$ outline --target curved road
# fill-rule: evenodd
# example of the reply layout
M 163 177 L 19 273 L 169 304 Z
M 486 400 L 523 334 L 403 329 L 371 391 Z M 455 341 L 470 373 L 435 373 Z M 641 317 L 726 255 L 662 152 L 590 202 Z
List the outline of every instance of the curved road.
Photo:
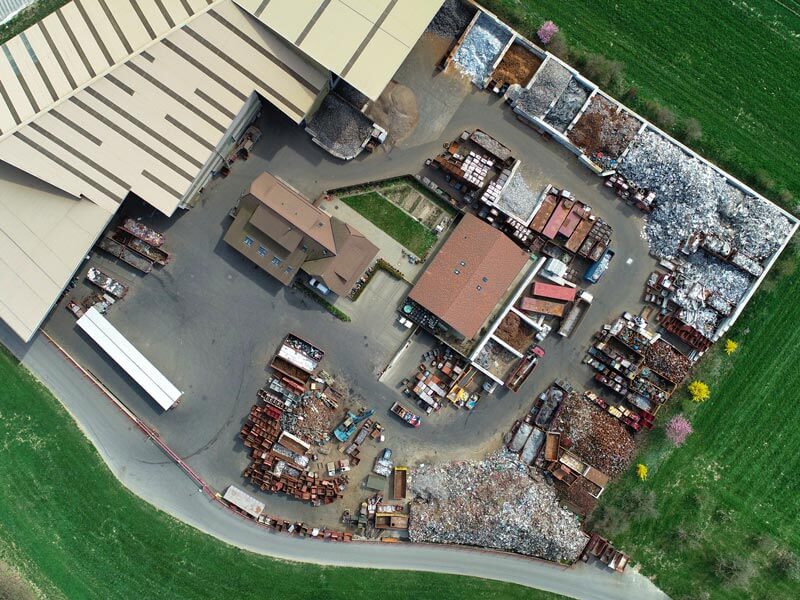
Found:
M 0 339 L 60 400 L 95 446 L 115 476 L 136 495 L 176 518 L 223 541 L 256 553 L 284 559 L 330 565 L 428 571 L 474 576 L 511 582 L 576 598 L 604 600 L 652 600 L 668 598 L 646 578 L 630 569 L 624 574 L 613 574 L 603 569 L 582 563 L 569 568 L 508 554 L 434 545 L 359 543 L 346 544 L 318 542 L 268 532 L 222 508 L 202 493 L 176 464 L 164 461 L 164 453 L 155 445 L 46 338 L 40 334 L 28 345 L 21 344 L 5 325 L 0 323 Z

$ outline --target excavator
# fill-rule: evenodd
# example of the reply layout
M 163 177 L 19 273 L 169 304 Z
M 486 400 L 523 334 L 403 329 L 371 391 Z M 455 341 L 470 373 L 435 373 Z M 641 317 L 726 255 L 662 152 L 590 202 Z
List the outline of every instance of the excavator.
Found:
M 363 410 L 357 415 L 348 410 L 347 417 L 338 425 L 334 431 L 335 437 L 341 442 L 346 442 L 353 434 L 356 430 L 359 424 L 373 415 L 375 411 L 372 409 L 367 410 Z

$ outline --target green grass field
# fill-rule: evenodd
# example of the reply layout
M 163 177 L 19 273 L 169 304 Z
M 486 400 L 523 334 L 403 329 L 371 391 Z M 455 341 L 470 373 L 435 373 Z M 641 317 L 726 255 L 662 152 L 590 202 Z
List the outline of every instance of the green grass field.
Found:
M 796 500 L 800 482 L 800 412 L 797 405 L 800 400 L 800 303 L 793 301 L 800 292 L 800 282 L 793 257 L 787 256 L 781 264 L 782 279 L 772 278 L 754 300 L 729 337 L 739 342 L 739 349 L 729 358 L 718 348 L 702 361 L 698 377 L 711 385 L 711 399 L 702 405 L 693 404 L 684 394 L 673 401 L 672 410 L 691 413 L 695 431 L 684 446 L 674 450 L 661 431 L 651 433 L 637 459 L 649 466 L 648 481 L 641 482 L 631 473 L 608 490 L 594 519 L 644 567 L 644 573 L 656 575 L 655 582 L 675 599 L 701 598 L 698 591 L 707 590 L 712 598 L 797 599 L 800 582 L 780 574 L 773 565 L 777 553 L 788 550 L 800 556 L 800 503 Z M 732 585 L 715 571 L 718 559 L 733 557 L 739 553 L 749 560 L 754 577 L 745 585 Z M 649 502 L 641 500 L 652 492 Z
M 376 192 L 370 192 L 358 195 L 342 197 L 341 200 L 374 224 L 418 257 L 424 256 L 437 240 L 436 235 L 420 223 Z
M 637 110 L 645 97 L 663 102 L 682 117 L 696 117 L 702 125 L 703 138 L 693 145 L 698 151 L 740 177 L 759 183 L 776 198 L 780 189 L 787 189 L 796 199 L 800 198 L 800 165 L 798 158 L 800 95 L 796 83 L 800 77 L 800 6 L 796 0 L 785 2 L 770 0 L 696 2 L 689 0 L 656 3 L 639 0 L 484 0 L 483 5 L 499 14 L 536 41 L 535 31 L 546 18 L 558 23 L 570 45 L 624 62 L 627 81 L 638 88 L 640 101 L 632 105 Z
M 560 597 L 517 586 L 478 579 L 423 573 L 332 568 L 273 560 L 235 549 L 180 523 L 132 495 L 120 485 L 56 399 L 31 378 L 4 350 L 0 350 L 0 381 L 4 382 L 0 405 L 0 515 L 0 561 L 12 565 L 47 597 L 114 599 L 275 598 L 375 598 L 451 598 L 461 600 L 476 598 L 552 600 Z M 0 597 L 6 598 L 4 590 L 20 588 L 2 567 L 0 571 Z

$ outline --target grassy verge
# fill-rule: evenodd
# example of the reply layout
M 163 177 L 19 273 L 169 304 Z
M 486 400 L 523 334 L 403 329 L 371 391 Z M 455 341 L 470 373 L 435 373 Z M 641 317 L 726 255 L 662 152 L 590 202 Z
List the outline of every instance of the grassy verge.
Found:
M 341 200 L 390 236 L 418 257 L 424 257 L 437 240 L 435 234 L 375 191 L 362 194 L 342 197 Z
M 21 32 L 43 19 L 48 15 L 66 4 L 72 0 L 37 0 L 34 4 L 22 10 L 12 19 L 0 27 L 0 44 L 4 43 Z
M 795 254 L 782 257 L 776 273 L 753 301 L 729 337 L 739 343 L 738 350 L 729 357 L 718 347 L 704 359 L 696 376 L 710 385 L 711 398 L 700 406 L 691 402 L 685 391 L 675 397 L 671 409 L 691 416 L 694 432 L 682 447 L 673 448 L 662 431 L 654 431 L 646 440 L 637 461 L 649 466 L 648 481 L 640 482 L 631 471 L 605 493 L 593 521 L 644 565 L 645 573 L 656 575 L 656 583 L 676 600 L 695 598 L 746 599 L 754 598 L 787 599 L 798 597 L 800 566 L 800 506 L 795 497 L 800 484 L 800 413 L 797 409 L 800 385 L 800 303 L 786 300 L 800 293 Z
M 637 97 L 624 100 L 636 110 L 647 111 L 647 102 L 657 101 L 673 108 L 679 118 L 696 117 L 702 127 L 702 138 L 690 143 L 697 151 L 790 207 L 791 197 L 800 198 L 800 171 L 797 167 L 797 142 L 800 135 L 800 93 L 793 83 L 800 78 L 800 15 L 795 4 L 766 0 L 711 2 L 676 1 L 667 3 L 654 3 L 640 0 L 482 0 L 485 5 L 536 41 L 536 30 L 546 18 L 558 23 L 570 46 L 624 63 L 626 89 L 633 87 Z
M 233 548 L 178 522 L 132 495 L 118 483 L 60 404 L 2 349 L 0 353 L 0 379 L 4 387 L 0 405 L 0 444 L 4 450 L 0 472 L 0 555 L 36 585 L 45 597 L 182 599 L 199 598 L 245 598 L 260 595 L 284 598 L 373 598 L 379 589 L 381 598 L 504 598 L 555 599 L 559 596 L 539 593 L 524 587 L 471 578 L 424 573 L 332 568 L 273 560 Z

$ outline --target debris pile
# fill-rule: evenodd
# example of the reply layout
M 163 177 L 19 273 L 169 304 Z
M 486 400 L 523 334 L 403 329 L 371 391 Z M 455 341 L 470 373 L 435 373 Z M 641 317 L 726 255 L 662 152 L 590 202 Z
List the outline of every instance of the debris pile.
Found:
M 520 359 L 493 339 L 489 339 L 480 351 L 475 359 L 475 363 L 479 365 L 501 379 L 505 379 L 514 365 Z
M 648 367 L 675 383 L 681 383 L 688 374 L 692 364 L 690 359 L 664 340 L 659 338 L 644 348 L 645 363 Z
M 590 92 L 573 77 L 555 104 L 548 112 L 545 118 L 545 121 L 559 131 L 563 133 L 578 114 L 588 98 Z
M 514 217 L 524 223 L 528 223 L 536 206 L 537 197 L 531 190 L 521 174 L 517 172 L 512 177 L 502 192 L 500 198 L 497 203 L 497 207 L 505 213 Z
M 476 11 L 473 7 L 460 0 L 445 0 L 441 7 L 428 26 L 425 32 L 444 38 L 455 38 L 461 34 L 471 21 Z
M 492 74 L 492 78 L 500 84 L 518 84 L 524 86 L 529 82 L 542 63 L 542 59 L 519 43 L 514 43 L 505 54 L 498 66 Z
M 550 106 L 564 91 L 572 77 L 570 71 L 559 62 L 550 57 L 544 63 L 536 75 L 531 87 L 522 91 L 515 105 L 515 109 L 531 118 L 543 116 Z
M 509 28 L 482 13 L 457 49 L 453 59 L 459 71 L 466 75 L 477 85 L 482 86 L 489 75 L 493 64 L 506 44 L 511 40 L 513 33 Z
M 359 154 L 364 144 L 371 134 L 373 129 L 373 123 L 364 115 L 347 102 L 334 93 L 329 93 L 325 98 L 317 111 L 308 123 L 307 129 L 319 144 L 336 156 L 342 158 L 351 158 Z
M 319 445 L 323 445 L 330 440 L 330 433 L 334 424 L 335 411 L 325 400 L 322 393 L 317 391 L 310 391 L 301 395 L 296 404 L 291 410 L 284 410 L 280 420 L 283 429 Z
M 611 476 L 619 475 L 626 469 L 633 455 L 635 447 L 633 438 L 624 425 L 614 417 L 601 411 L 582 396 L 574 393 L 568 395 L 562 402 L 561 409 L 551 429 L 562 433 L 562 445 L 567 446 L 564 442 L 565 437 L 571 441 L 571 448 L 573 452 L 603 472 Z
M 281 424 L 282 411 L 273 405 L 253 405 L 247 420 L 240 432 L 245 447 L 250 449 L 250 462 L 242 475 L 263 491 L 274 493 L 284 493 L 299 500 L 310 503 L 314 506 L 331 503 L 342 496 L 347 483 L 347 477 L 343 475 L 331 478 L 320 478 L 316 473 L 312 473 L 307 470 L 311 458 L 306 455 L 309 446 L 305 441 L 282 429 Z
M 602 95 L 596 94 L 591 100 L 587 108 L 568 135 L 569 139 L 589 157 L 606 157 L 613 160 L 617 159 L 624 151 L 635 137 L 642 123 L 625 110 L 617 111 L 618 106 Z
M 791 224 L 776 207 L 755 197 L 747 197 L 706 164 L 691 156 L 656 132 L 645 130 L 634 141 L 629 152 L 620 165 L 619 172 L 638 186 L 656 192 L 656 205 L 649 217 L 645 229 L 651 252 L 657 257 L 671 259 L 678 256 L 679 247 L 692 233 L 701 232 L 736 241 L 738 249 L 755 259 L 762 260 L 775 252 L 791 230 Z
M 555 561 L 575 562 L 586 543 L 586 536 L 572 513 L 560 507 L 554 489 L 529 475 L 528 468 L 514 456 L 506 452 L 498 452 L 481 461 L 466 461 L 415 468 L 411 480 L 415 500 L 411 507 L 410 537 L 412 542 L 456 543 L 505 550 Z
M 511 346 L 523 353 L 534 343 L 536 331 L 532 326 L 525 322 L 515 312 L 509 312 L 497 328 L 495 335 Z

